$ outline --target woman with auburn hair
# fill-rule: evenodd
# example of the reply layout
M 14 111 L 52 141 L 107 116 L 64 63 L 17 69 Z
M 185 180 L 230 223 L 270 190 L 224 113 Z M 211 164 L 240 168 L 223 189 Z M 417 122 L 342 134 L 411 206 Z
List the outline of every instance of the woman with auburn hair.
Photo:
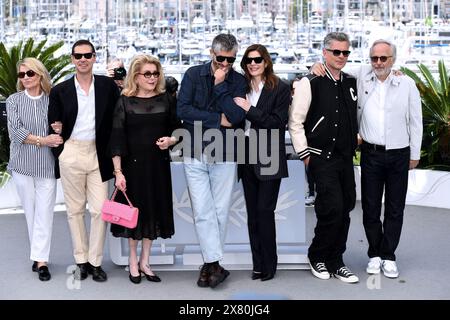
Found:
M 52 278 L 47 265 L 49 259 L 54 208 L 56 197 L 56 182 L 54 169 L 55 161 L 50 149 L 59 145 L 63 142 L 61 137 L 57 134 L 48 134 L 48 126 L 47 115 L 51 82 L 50 76 L 44 65 L 38 60 L 34 58 L 25 58 L 17 63 L 18 80 L 17 85 L 18 92 L 9 96 L 6 102 L 7 118 L 9 137 L 11 141 L 10 148 L 10 157 L 7 169 L 12 172 L 13 179 L 26 217 L 30 246 L 30 258 L 33 262 L 32 271 L 37 272 L 40 281 L 47 281 Z
M 277 255 L 275 221 L 275 211 L 280 187 L 281 179 L 288 176 L 287 162 L 284 137 L 288 116 L 288 110 L 291 100 L 290 88 L 274 74 L 272 61 L 265 46 L 258 44 L 253 44 L 246 49 L 241 62 L 241 67 L 245 74 L 248 84 L 248 92 L 245 99 L 238 97 L 234 98 L 236 104 L 242 108 L 246 113 L 245 133 L 246 137 L 246 163 L 238 165 L 238 177 L 242 180 L 247 211 L 249 236 L 252 254 L 253 266 L 252 280 L 266 281 L 273 278 L 277 269 Z M 253 142 L 252 148 L 256 148 L 256 163 L 249 154 L 249 135 L 258 138 L 258 143 Z M 259 153 L 270 156 L 274 161 L 268 164 L 262 164 L 259 157 Z M 275 136 L 277 143 L 273 144 L 269 138 Z M 260 140 L 267 142 L 261 145 Z M 272 170 L 267 170 L 270 165 Z
M 148 281 L 161 282 L 160 278 L 153 273 L 149 265 L 149 259 L 152 241 L 158 238 L 170 238 L 174 233 L 174 227 L 172 203 L 172 192 L 169 147 L 175 144 L 176 140 L 171 134 L 179 125 L 176 115 L 176 98 L 165 92 L 164 74 L 160 62 L 155 58 L 148 55 L 138 55 L 132 60 L 122 93 L 117 103 L 113 117 L 113 129 L 110 142 L 114 166 L 115 186 L 122 191 L 126 191 L 129 198 L 133 205 L 139 209 L 139 216 L 137 226 L 133 229 L 111 224 L 112 236 L 129 238 L 129 278 L 132 283 L 140 283 L 142 272 Z M 142 247 L 139 260 L 137 252 L 137 244 L 142 239 Z M 121 202 L 127 204 L 126 198 L 122 194 L 117 199 Z

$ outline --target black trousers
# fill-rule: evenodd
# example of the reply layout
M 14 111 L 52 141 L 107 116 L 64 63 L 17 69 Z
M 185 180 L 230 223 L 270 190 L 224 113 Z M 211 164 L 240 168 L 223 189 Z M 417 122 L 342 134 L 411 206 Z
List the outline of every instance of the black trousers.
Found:
M 247 211 L 248 226 L 249 238 L 251 247 L 253 266 L 253 271 L 260 272 L 267 274 L 275 274 L 277 267 L 277 248 L 276 244 L 275 211 L 281 182 L 281 178 L 272 180 L 264 181 L 259 180 L 255 174 L 251 163 L 242 165 L 242 180 Z
M 350 222 L 350 211 L 354 209 L 356 198 L 356 189 L 354 177 L 354 170 L 351 156 L 344 158 L 338 157 L 326 160 L 312 154 L 308 168 L 316 184 L 316 189 L 315 210 L 317 219 L 317 223 L 314 232 L 315 234 L 308 251 L 308 257 L 311 262 L 324 262 L 330 272 L 334 272 L 341 267 L 344 266 L 343 255 L 346 249 L 346 244 Z
M 315 194 L 315 184 L 311 173 L 309 169 L 308 171 L 308 167 L 305 167 L 305 171 L 307 179 L 308 189 L 308 196 L 314 196 Z
M 363 223 L 369 246 L 368 253 L 369 258 L 380 256 L 382 259 L 395 260 L 396 258 L 394 253 L 398 245 L 400 237 L 403 221 L 403 216 L 407 191 L 410 154 L 409 147 L 401 149 L 387 150 L 373 150 L 368 146 L 363 144 L 361 156 L 361 184 L 363 219 Z M 380 221 L 383 191 L 385 192 L 385 199 L 384 222 Z

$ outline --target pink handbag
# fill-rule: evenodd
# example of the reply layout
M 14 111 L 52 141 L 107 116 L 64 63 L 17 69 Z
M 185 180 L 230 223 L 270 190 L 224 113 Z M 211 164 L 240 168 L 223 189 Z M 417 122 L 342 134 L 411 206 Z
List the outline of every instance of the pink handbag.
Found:
M 123 192 L 127 200 L 129 205 L 128 205 L 113 201 L 117 193 L 118 189 L 116 187 L 110 199 L 104 201 L 101 212 L 101 216 L 104 221 L 123 226 L 132 229 L 136 227 L 138 218 L 139 212 L 138 208 L 134 207 L 128 198 L 125 192 Z

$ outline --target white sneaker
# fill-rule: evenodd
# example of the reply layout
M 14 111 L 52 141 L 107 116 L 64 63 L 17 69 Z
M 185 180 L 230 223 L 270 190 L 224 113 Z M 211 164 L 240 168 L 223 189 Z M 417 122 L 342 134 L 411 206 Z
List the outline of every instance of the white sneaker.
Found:
M 305 197 L 305 204 L 306 206 L 310 206 L 314 205 L 315 200 L 315 196 L 309 196 Z
M 381 269 L 382 269 L 385 276 L 389 278 L 396 278 L 399 276 L 399 272 L 395 261 L 389 260 L 383 260 L 381 265 Z
M 367 266 L 366 271 L 369 274 L 379 274 L 382 262 L 381 258 L 379 257 L 372 257 L 374 258 L 370 258 Z

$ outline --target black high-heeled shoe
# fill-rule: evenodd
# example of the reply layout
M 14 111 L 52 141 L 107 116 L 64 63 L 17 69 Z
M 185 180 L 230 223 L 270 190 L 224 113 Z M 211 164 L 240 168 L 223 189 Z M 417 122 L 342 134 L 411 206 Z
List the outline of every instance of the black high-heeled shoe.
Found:
M 129 265 L 129 279 L 132 283 L 137 284 L 139 284 L 141 281 L 141 272 L 139 269 L 139 274 L 138 276 L 134 276 L 131 274 L 131 270 Z
M 264 275 L 263 273 L 259 272 L 257 272 L 253 271 L 251 277 L 252 281 L 253 280 L 261 279 Z
M 275 275 L 274 273 L 270 273 L 266 274 L 263 274 L 261 278 L 261 281 L 267 281 L 273 279 Z
M 146 273 L 140 269 L 139 271 L 143 273 L 148 281 L 155 282 L 161 282 L 161 280 L 156 274 L 150 275 Z
M 139 284 L 141 281 L 141 275 L 137 276 L 132 276 L 130 272 L 129 274 L 129 279 L 132 283 L 137 284 Z

